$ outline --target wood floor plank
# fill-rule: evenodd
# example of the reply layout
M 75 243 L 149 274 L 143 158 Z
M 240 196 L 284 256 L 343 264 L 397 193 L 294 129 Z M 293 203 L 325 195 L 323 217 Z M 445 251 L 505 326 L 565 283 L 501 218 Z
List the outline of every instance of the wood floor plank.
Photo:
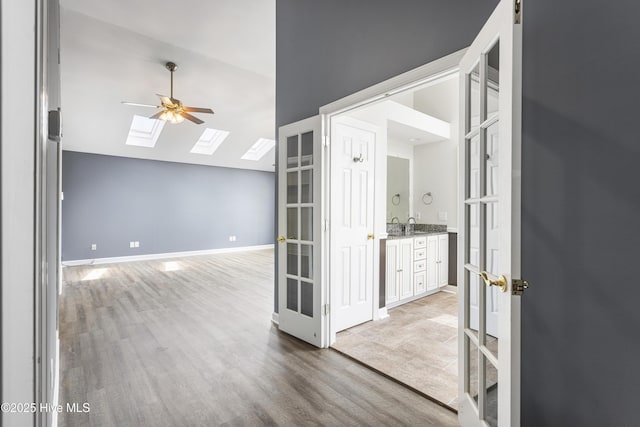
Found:
M 273 297 L 273 251 L 257 251 L 96 266 L 66 267 L 60 309 L 61 365 L 60 401 L 64 405 L 68 402 L 90 402 L 91 410 L 88 414 L 60 413 L 60 426 L 257 426 L 262 425 L 305 426 L 417 425 L 454 426 L 458 423 L 454 414 L 331 350 L 320 350 L 278 331 L 270 322 Z

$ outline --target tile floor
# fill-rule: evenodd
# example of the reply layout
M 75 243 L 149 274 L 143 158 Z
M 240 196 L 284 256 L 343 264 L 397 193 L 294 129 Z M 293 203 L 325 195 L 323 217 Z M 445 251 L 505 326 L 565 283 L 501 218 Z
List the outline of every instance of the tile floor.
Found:
M 378 370 L 426 394 L 453 409 L 457 409 L 458 391 L 457 381 L 458 375 L 457 348 L 457 298 L 453 287 L 453 292 L 443 291 L 410 303 L 389 310 L 389 317 L 378 321 L 365 323 L 339 333 L 334 348 L 373 368 Z M 497 340 L 493 341 L 489 347 L 497 346 Z

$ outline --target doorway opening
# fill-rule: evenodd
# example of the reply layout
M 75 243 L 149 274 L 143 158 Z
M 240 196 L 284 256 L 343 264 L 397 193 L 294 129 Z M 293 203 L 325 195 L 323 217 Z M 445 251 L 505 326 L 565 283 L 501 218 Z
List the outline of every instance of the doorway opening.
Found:
M 459 74 L 455 72 L 343 112 L 331 117 L 331 173 L 332 273 L 331 288 L 333 313 L 332 330 L 337 333 L 333 348 L 455 410 L 458 396 L 458 318 L 456 253 L 458 216 L 458 143 L 456 135 L 459 115 Z M 376 230 L 378 235 L 371 236 L 366 230 Z

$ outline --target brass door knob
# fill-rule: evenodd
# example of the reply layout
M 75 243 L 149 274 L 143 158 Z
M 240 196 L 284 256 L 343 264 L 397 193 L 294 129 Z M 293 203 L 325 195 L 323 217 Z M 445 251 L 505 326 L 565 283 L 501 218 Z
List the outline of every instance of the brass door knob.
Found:
M 286 240 L 284 236 L 279 236 L 277 239 L 277 241 L 281 243 L 285 241 Z
M 375 234 L 368 234 L 367 237 L 368 240 L 373 240 L 375 236 L 373 235 Z
M 496 286 L 503 292 L 507 292 L 508 284 L 506 277 L 504 275 L 500 275 L 497 280 L 491 280 L 487 272 L 482 270 L 479 274 L 482 279 L 487 286 Z

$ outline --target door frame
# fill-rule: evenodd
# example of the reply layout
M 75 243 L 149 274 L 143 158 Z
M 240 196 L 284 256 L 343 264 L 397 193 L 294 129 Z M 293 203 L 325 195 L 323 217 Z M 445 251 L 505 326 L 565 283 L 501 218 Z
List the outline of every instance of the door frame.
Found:
M 321 107 L 319 111 L 321 119 L 321 135 L 323 143 L 322 186 L 322 209 L 323 219 L 328 226 L 323 227 L 322 240 L 321 284 L 325 298 L 324 303 L 332 302 L 333 288 L 331 284 L 331 263 L 332 243 L 330 238 L 331 206 L 331 128 L 332 120 L 338 116 L 352 110 L 381 100 L 393 95 L 437 82 L 444 78 L 451 76 L 459 72 L 459 64 L 467 49 L 465 48 L 374 85 Z M 380 236 L 386 236 L 386 227 L 382 230 L 374 229 L 374 259 L 373 286 L 380 283 L 379 254 L 379 246 Z M 325 317 L 325 330 L 326 335 L 323 342 L 330 346 L 335 343 L 336 339 L 335 321 L 332 321 L 333 312 L 329 307 L 329 315 Z M 386 308 L 379 309 L 379 294 L 373 288 L 374 320 L 386 317 Z M 457 129 L 452 128 L 451 139 L 458 140 Z M 376 148 L 376 158 L 381 155 L 381 151 Z M 374 225 L 378 216 L 374 215 Z M 376 173 L 380 172 L 376 167 Z M 457 218 L 460 219 L 460 211 Z

